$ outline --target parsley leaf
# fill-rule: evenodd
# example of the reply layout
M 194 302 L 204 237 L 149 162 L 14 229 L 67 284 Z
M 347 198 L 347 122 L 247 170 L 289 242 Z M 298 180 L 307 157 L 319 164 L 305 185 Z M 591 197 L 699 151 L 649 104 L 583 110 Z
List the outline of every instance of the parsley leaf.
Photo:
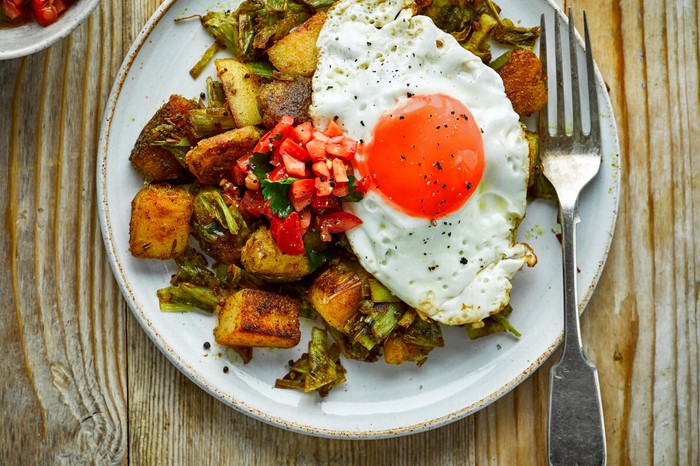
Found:
M 306 255 L 309 260 L 309 267 L 311 271 L 314 271 L 323 264 L 334 257 L 334 255 L 331 251 L 327 250 L 323 251 L 318 251 L 314 249 L 312 245 L 305 241 L 305 251 Z
M 342 202 L 357 202 L 363 199 L 363 193 L 357 191 L 358 187 L 356 183 L 356 178 L 354 175 L 348 174 L 349 185 L 348 183 L 349 193 L 346 195 L 338 199 Z
M 267 179 L 263 179 L 261 183 L 263 198 L 266 200 L 271 200 L 270 205 L 272 212 L 280 218 L 285 218 L 293 212 L 293 208 L 289 200 L 288 195 L 291 184 L 297 180 L 297 178 L 291 178 L 291 177 L 277 182 L 273 182 Z
M 269 154 L 254 152 L 252 156 L 249 158 L 250 168 L 253 173 L 261 182 L 265 179 L 265 175 L 273 170 L 273 165 L 269 161 Z

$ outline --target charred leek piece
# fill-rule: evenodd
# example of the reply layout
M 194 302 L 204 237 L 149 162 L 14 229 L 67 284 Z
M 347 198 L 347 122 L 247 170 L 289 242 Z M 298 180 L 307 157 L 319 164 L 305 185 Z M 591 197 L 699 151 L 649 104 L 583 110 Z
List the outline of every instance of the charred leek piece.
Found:
M 510 305 L 507 305 L 500 313 L 489 316 L 477 325 L 473 324 L 471 326 L 467 326 L 467 333 L 470 339 L 475 339 L 497 333 L 509 331 L 516 337 L 520 337 L 521 335 L 510 323 L 506 317 L 513 311 Z
M 346 328 L 352 340 L 364 346 L 367 350 L 371 350 L 389 336 L 396 327 L 404 312 L 405 308 L 402 303 L 379 303 L 374 305 L 372 310 L 367 314 L 359 313 L 355 320 L 351 321 Z
M 382 283 L 375 279 L 371 278 L 368 280 L 369 284 L 371 296 L 371 300 L 376 303 L 395 303 L 400 302 L 400 299 L 393 295 L 389 289 L 385 287 Z
M 230 111 L 226 108 L 222 107 L 214 107 L 203 109 L 195 109 L 188 112 L 188 120 L 192 127 L 194 134 L 199 138 L 204 138 L 218 134 L 235 126 L 233 118 Z
M 336 345 L 330 344 L 326 331 L 314 326 L 312 330 L 312 337 L 309 342 L 308 353 L 304 353 L 297 361 L 291 362 L 290 372 L 282 379 L 276 379 L 275 388 L 297 389 L 307 392 L 317 391 L 321 397 L 326 397 L 332 388 L 346 381 L 345 370 L 339 361 L 339 351 Z
M 517 27 L 508 19 L 504 19 L 493 29 L 492 38 L 496 41 L 503 44 L 519 47 L 525 47 L 532 48 L 539 35 L 539 27 L 527 28 Z
M 220 298 L 212 289 L 194 285 L 187 283 L 182 283 L 177 285 L 158 290 L 157 295 L 159 299 L 161 311 L 168 312 L 185 312 L 197 310 L 207 313 L 213 313 L 220 304 Z
M 160 146 L 170 151 L 177 160 L 184 166 L 184 159 L 191 146 L 190 142 L 186 137 L 180 136 L 177 134 L 175 126 L 168 124 L 162 124 L 153 129 L 154 140 L 151 144 L 155 146 Z
M 200 228 L 200 232 L 204 238 L 210 241 L 214 241 L 223 234 L 222 228 L 235 236 L 243 229 L 248 230 L 245 221 L 238 210 L 233 206 L 227 205 L 223 198 L 220 191 L 216 189 L 206 189 L 201 191 L 196 195 L 194 208 L 195 212 L 195 217 Z
M 212 271 L 208 269 L 206 259 L 200 254 L 192 248 L 188 248 L 185 253 L 175 259 L 178 266 L 178 271 L 173 276 L 170 283 L 174 286 L 183 283 L 187 283 L 215 290 L 221 287 L 221 282 Z

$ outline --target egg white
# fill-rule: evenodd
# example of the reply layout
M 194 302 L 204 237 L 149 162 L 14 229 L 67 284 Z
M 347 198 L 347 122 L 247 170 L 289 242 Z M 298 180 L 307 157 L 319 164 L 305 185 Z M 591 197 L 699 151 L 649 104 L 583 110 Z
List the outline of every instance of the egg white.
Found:
M 512 276 L 526 264 L 533 265 L 537 259 L 528 245 L 515 242 L 515 229 L 525 214 L 527 181 L 529 168 L 528 145 L 515 112 L 505 93 L 501 78 L 477 57 L 460 46 L 454 38 L 438 29 L 427 16 L 414 16 L 414 4 L 400 0 L 342 0 L 331 9 L 317 42 L 319 53 L 318 67 L 313 79 L 313 97 L 311 113 L 315 125 L 323 127 L 334 117 L 352 138 L 365 142 L 372 139 L 372 130 L 384 113 L 401 104 L 411 95 L 444 94 L 461 101 L 471 112 L 483 133 L 485 160 L 485 169 L 481 182 L 469 200 L 458 210 L 433 222 L 404 214 L 389 206 L 378 193 L 371 191 L 359 203 L 346 203 L 345 208 L 362 219 L 363 224 L 348 232 L 347 236 L 362 266 L 400 298 L 423 314 L 445 324 L 454 325 L 473 323 L 501 310 L 509 303 Z M 406 196 L 411 196 L 409 185 Z

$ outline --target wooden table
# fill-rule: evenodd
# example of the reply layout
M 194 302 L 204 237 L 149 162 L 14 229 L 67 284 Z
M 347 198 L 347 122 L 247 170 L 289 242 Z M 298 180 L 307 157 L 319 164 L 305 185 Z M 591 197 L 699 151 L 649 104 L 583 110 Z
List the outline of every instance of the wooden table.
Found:
M 0 339 L 5 354 L 0 359 L 0 404 L 3 423 L 0 432 L 0 464 L 132 463 L 137 464 L 433 464 L 543 464 L 546 460 L 546 423 L 549 362 L 510 394 L 474 415 L 440 429 L 407 437 L 376 441 L 325 440 L 287 432 L 253 420 L 217 402 L 178 372 L 146 337 L 120 296 L 104 252 L 96 210 L 95 162 L 101 118 L 113 80 L 130 44 L 160 2 L 156 0 L 104 0 L 87 22 L 63 42 L 30 57 L 0 63 L 0 222 L 3 234 L 0 252 Z M 598 366 L 602 387 L 610 464 L 700 464 L 699 310 L 700 270 L 700 122 L 698 25 L 700 18 L 699 2 L 666 0 L 606 2 L 581 0 L 574 7 L 588 10 L 598 63 L 608 84 L 619 127 L 622 158 L 622 188 L 616 234 L 603 277 L 583 319 L 583 334 L 588 353 Z

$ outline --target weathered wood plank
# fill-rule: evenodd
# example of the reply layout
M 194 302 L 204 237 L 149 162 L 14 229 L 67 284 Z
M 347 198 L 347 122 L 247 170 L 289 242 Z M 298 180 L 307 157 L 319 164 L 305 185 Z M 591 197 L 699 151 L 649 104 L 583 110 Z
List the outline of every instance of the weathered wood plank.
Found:
M 3 212 L 2 285 L 1 307 L 6 310 L 0 321 L 0 335 L 7 352 L 0 365 L 3 375 L 0 389 L 5 427 L 0 435 L 0 457 L 4 465 L 25 462 L 40 464 L 122 463 L 127 454 L 125 338 L 121 301 L 105 258 L 95 207 L 95 163 L 102 101 L 94 93 L 103 76 L 95 59 L 104 47 L 93 39 L 103 34 L 100 12 L 58 45 L 31 57 L 0 63 L 3 148 L 0 158 L 5 180 L 0 198 Z

